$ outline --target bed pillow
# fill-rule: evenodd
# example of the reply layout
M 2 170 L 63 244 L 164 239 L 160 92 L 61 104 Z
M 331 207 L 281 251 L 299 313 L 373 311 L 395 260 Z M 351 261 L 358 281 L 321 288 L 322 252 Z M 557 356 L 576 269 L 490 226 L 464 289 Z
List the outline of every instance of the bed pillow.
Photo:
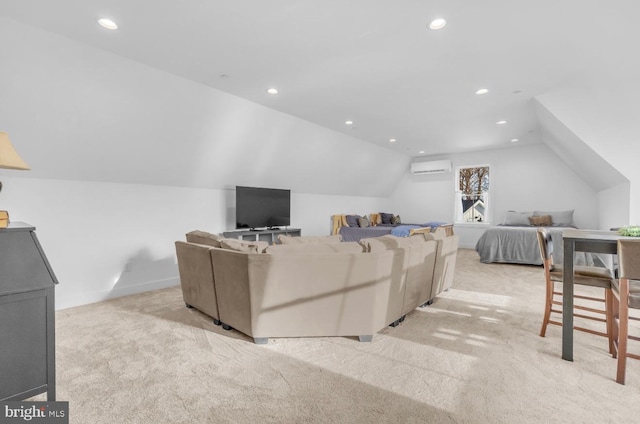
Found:
M 529 217 L 534 215 L 533 212 L 519 212 L 511 210 L 505 213 L 505 217 L 502 225 L 509 226 L 527 226 L 531 225 L 530 220 L 529 222 Z
M 532 216 L 528 218 L 529 222 L 534 226 L 543 226 L 547 227 L 552 225 L 552 219 L 551 215 L 545 215 L 541 216 Z
M 358 220 L 361 217 L 357 215 L 346 215 L 346 220 L 349 227 L 359 227 Z
M 574 226 L 573 219 L 574 210 L 565 210 L 563 211 L 534 211 L 533 216 L 543 216 L 547 215 L 551 216 L 553 226 L 571 227 Z
M 370 223 L 368 219 L 368 218 L 363 216 L 363 217 L 358 218 L 358 223 L 359 227 L 364 227 L 362 228 L 369 227 L 370 227 Z
M 393 216 L 391 220 L 391 224 L 396 225 L 402 224 L 401 223 L 401 219 L 399 215 L 395 215 L 397 216 Z
M 392 219 L 394 215 L 389 213 L 380 213 L 381 221 L 382 224 L 391 224 L 391 219 Z

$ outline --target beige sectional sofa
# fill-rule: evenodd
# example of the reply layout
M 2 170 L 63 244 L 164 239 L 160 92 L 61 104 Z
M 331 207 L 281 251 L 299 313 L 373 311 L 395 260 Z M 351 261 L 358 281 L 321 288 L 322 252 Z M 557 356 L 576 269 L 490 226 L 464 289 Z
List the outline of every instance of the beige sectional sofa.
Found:
M 253 242 L 230 243 L 216 235 L 195 231 L 187 234 L 187 242 L 175 242 L 184 301 L 190 307 L 194 307 L 213 318 L 216 324 L 223 324 L 226 329 L 234 328 L 253 338 L 256 343 L 266 343 L 270 337 L 356 336 L 362 341 L 370 341 L 375 333 L 388 325 L 398 325 L 411 310 L 428 302 L 452 284 L 458 236 L 447 237 L 443 234 L 421 234 L 407 238 L 386 236 L 354 242 L 341 242 L 335 237 L 281 239 L 282 244 L 270 246 Z

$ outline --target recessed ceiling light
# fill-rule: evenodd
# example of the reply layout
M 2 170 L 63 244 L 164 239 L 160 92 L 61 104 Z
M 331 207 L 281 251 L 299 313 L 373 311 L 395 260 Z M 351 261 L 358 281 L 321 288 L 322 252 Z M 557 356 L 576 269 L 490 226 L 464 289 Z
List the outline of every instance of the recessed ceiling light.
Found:
M 499 120 L 501 121 L 497 121 L 496 124 L 499 125 L 503 125 L 507 123 L 507 121 L 505 120 Z
M 489 90 L 485 88 L 481 88 L 483 89 L 478 89 L 475 93 L 475 94 L 480 95 L 488 93 Z
M 219 77 L 222 79 L 228 79 L 229 77 L 229 75 L 223 74 L 222 73 Z
M 522 90 L 521 90 L 517 89 L 519 90 L 515 90 L 514 89 L 513 94 L 518 94 L 522 92 Z
M 519 140 L 518 138 L 514 138 L 510 140 L 512 143 L 518 142 Z
M 272 94 L 278 94 L 278 90 L 275 88 L 269 88 L 268 90 L 267 88 L 267 93 Z
M 346 120 L 348 121 L 345 121 L 345 125 L 352 125 L 353 123 L 354 122 L 350 120 Z
M 438 30 L 443 28 L 446 24 L 446 20 L 442 18 L 436 18 L 438 19 L 434 19 L 429 25 L 429 28 L 433 30 Z
M 105 18 L 98 19 L 98 23 L 103 27 L 107 29 L 113 30 L 118 29 L 118 26 L 113 20 Z
M 389 141 L 391 143 L 395 143 L 397 140 L 394 138 L 390 138 Z
M 424 154 L 425 152 L 426 151 L 422 150 L 417 153 L 421 154 Z

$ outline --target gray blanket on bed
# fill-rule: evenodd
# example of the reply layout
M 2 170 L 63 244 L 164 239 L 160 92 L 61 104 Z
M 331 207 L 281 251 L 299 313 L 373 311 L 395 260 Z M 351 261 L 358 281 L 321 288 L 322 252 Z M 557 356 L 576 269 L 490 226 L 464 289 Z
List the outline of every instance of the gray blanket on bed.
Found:
M 505 263 L 542 265 L 542 261 L 539 250 L 537 238 L 537 227 L 525 226 L 495 226 L 487 229 L 480 238 L 475 247 L 480 256 L 480 261 L 484 263 L 498 262 Z M 566 229 L 575 227 L 545 227 L 551 234 L 553 246 L 552 258 L 555 264 L 563 264 L 563 249 L 562 232 Z M 575 265 L 605 266 L 606 260 L 595 255 L 578 252 L 575 259 Z

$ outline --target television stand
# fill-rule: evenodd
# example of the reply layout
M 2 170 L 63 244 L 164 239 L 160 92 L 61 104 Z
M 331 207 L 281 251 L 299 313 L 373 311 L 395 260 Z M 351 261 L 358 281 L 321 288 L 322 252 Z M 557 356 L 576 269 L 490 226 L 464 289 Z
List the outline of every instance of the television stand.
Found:
M 297 228 L 291 228 L 279 229 L 273 228 L 275 229 L 265 229 L 261 230 L 257 229 L 237 230 L 233 231 L 223 232 L 224 237 L 250 241 L 265 241 L 271 244 L 278 242 L 278 235 L 284 234 L 283 235 L 301 237 L 301 229 Z

